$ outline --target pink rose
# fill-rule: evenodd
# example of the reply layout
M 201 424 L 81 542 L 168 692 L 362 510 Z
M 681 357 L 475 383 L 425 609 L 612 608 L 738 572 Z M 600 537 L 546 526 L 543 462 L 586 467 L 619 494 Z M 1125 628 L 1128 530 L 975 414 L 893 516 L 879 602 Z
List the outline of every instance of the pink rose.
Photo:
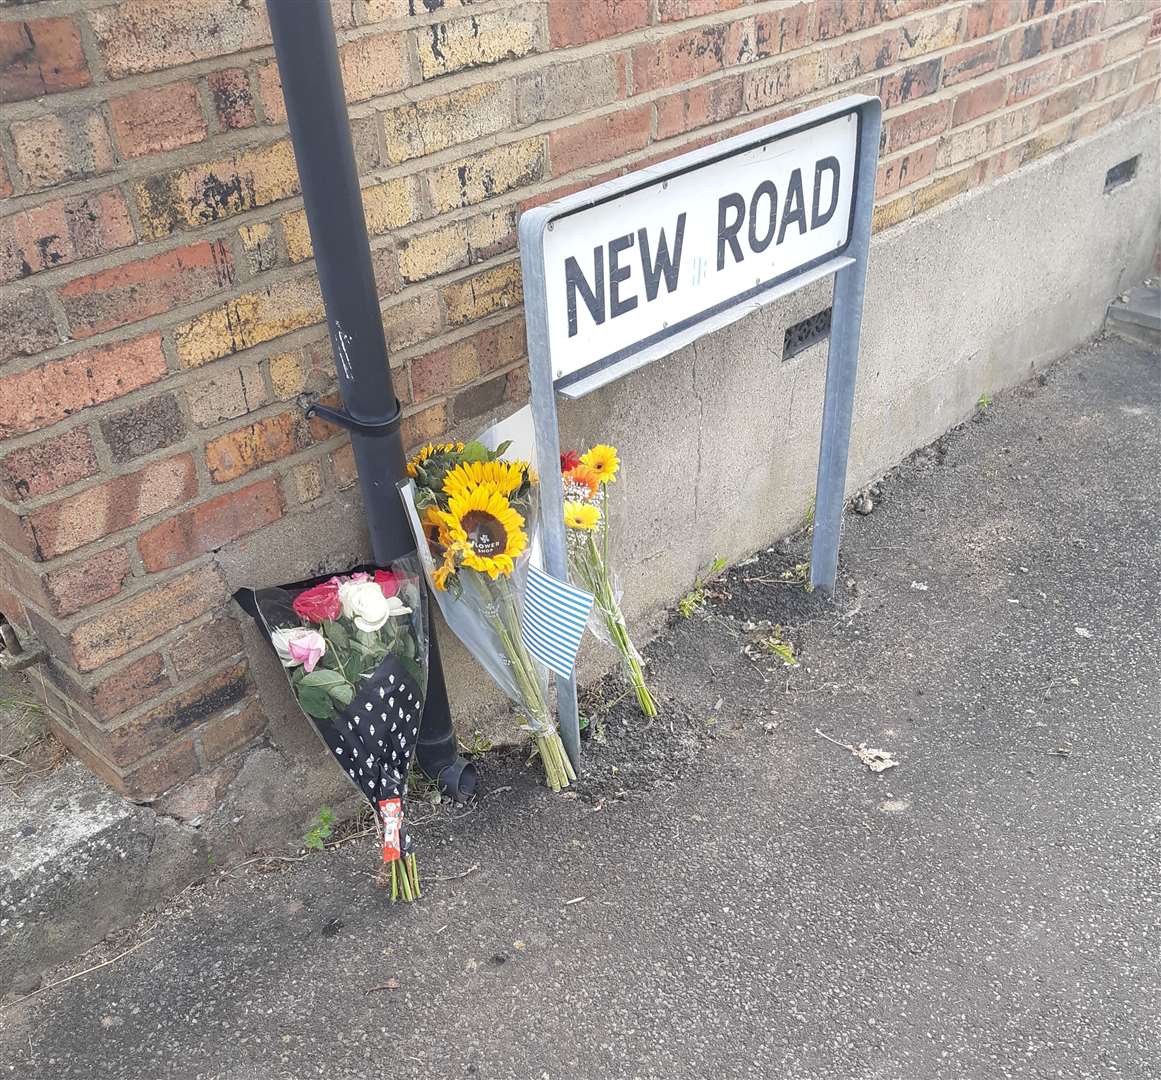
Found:
M 311 673 L 326 651 L 326 641 L 319 632 L 303 627 L 284 628 L 272 631 L 271 639 L 284 667 L 293 667 L 301 664 L 307 673 Z

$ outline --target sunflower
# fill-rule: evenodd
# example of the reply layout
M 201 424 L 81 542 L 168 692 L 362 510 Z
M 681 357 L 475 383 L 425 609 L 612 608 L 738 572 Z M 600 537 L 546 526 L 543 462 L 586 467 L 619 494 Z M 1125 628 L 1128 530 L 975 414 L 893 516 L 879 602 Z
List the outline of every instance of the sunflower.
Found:
M 490 486 L 505 497 L 518 490 L 525 483 L 527 464 L 519 461 L 509 463 L 501 460 L 482 462 L 462 462 L 448 472 L 444 478 L 443 491 L 450 496 L 462 496 L 474 489 L 483 486 Z
M 527 547 L 527 536 L 523 528 L 525 519 L 510 505 L 504 494 L 489 486 L 481 486 L 449 499 L 448 510 L 440 514 L 452 542 L 461 545 L 463 566 L 486 574 L 493 579 L 513 571 L 514 559 Z
M 461 441 L 436 444 L 429 444 L 421 449 L 417 454 L 408 461 L 406 468 L 408 475 L 414 479 L 417 475 L 418 469 L 429 457 L 442 454 L 461 453 L 466 446 Z
M 604 444 L 600 444 L 593 447 L 581 456 L 581 463 L 594 471 L 600 483 L 603 484 L 614 481 L 619 467 L 619 460 L 615 448 Z
M 433 548 L 443 549 L 447 548 L 450 540 L 446 526 L 442 519 L 437 507 L 433 505 L 426 508 L 423 513 L 422 520 L 423 530 L 429 544 Z
M 578 464 L 565 473 L 565 480 L 570 481 L 588 490 L 589 496 L 596 495 L 601 481 L 598 472 L 588 464 Z
M 600 517 L 600 512 L 596 506 L 582 502 L 566 501 L 564 505 L 564 519 L 566 527 L 570 529 L 589 531 L 595 529 Z
M 443 562 L 433 570 L 433 582 L 437 590 L 446 591 L 448 586 L 448 580 L 456 572 L 455 559 L 456 546 L 452 545 L 445 549 Z

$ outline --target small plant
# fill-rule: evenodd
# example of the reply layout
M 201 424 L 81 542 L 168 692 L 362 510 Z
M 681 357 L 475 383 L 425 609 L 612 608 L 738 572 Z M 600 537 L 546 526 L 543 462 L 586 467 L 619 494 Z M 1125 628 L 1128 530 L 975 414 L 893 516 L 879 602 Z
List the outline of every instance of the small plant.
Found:
M 814 524 L 816 508 L 816 496 L 812 496 L 811 500 L 805 515 L 805 525 L 807 530 L 812 529 Z
M 726 560 L 720 556 L 713 560 L 705 577 L 699 575 L 695 581 L 694 588 L 684 595 L 678 602 L 677 606 L 679 614 L 684 618 L 690 618 L 704 605 L 706 598 L 705 585 L 722 572 L 726 565 Z
M 775 625 L 771 637 L 763 639 L 760 643 L 765 650 L 781 659 L 784 665 L 788 667 L 798 667 L 799 663 L 793 645 L 783 638 L 783 628 L 779 625 Z
M 470 743 L 465 743 L 461 738 L 460 743 L 462 751 L 466 754 L 473 757 L 485 754 L 493 748 L 493 742 L 485 736 L 478 730 L 473 731 Z
M 322 806 L 315 821 L 304 837 L 304 847 L 309 850 L 321 851 L 325 849 L 326 841 L 332 837 L 337 819 L 331 807 Z
M 977 402 L 977 408 L 979 412 L 984 413 L 992 405 L 993 400 L 989 393 L 986 391 L 981 394 Z

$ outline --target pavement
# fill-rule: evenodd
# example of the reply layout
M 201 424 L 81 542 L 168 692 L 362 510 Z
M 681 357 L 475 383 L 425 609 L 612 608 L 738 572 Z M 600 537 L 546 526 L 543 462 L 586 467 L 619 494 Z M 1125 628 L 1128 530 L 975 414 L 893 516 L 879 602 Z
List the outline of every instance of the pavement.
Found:
M 706 586 L 703 606 L 672 624 L 647 650 L 665 715 L 647 731 L 611 682 L 585 697 L 595 723 L 584 780 L 570 796 L 551 796 L 512 752 L 484 757 L 485 796 L 473 807 L 411 805 L 427 888 L 422 904 L 390 906 L 374 885 L 372 838 L 353 836 L 327 853 L 257 861 L 217 874 L 53 976 L 31 997 L 6 999 L 0 1017 L 0 1074 L 35 1080 L 356 1080 L 411 1077 L 854 1080 L 990 1080 L 1003 1077 L 1150 1080 L 1161 1076 L 1161 857 L 1160 635 L 1158 356 L 1110 336 L 1075 352 L 1032 383 L 1000 396 L 938 443 L 914 455 L 868 493 L 873 512 L 846 518 L 839 588 L 833 601 L 800 588 L 805 537 L 783 541 Z M 884 750 L 899 764 L 877 774 L 817 733 Z M 789 668 L 771 647 L 792 646 L 799 666 Z

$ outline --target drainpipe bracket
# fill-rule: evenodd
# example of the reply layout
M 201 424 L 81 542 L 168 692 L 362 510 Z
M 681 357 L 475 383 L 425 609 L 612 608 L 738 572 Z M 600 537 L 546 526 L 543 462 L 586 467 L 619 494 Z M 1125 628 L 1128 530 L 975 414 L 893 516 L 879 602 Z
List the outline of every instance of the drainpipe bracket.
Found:
M 402 417 L 401 405 L 396 398 L 394 411 L 388 417 L 366 419 L 354 417 L 342 409 L 335 409 L 319 402 L 316 396 L 304 395 L 299 398 L 299 403 L 307 419 L 317 417 L 344 428 L 353 433 L 373 437 L 384 437 L 390 435 L 399 427 Z

